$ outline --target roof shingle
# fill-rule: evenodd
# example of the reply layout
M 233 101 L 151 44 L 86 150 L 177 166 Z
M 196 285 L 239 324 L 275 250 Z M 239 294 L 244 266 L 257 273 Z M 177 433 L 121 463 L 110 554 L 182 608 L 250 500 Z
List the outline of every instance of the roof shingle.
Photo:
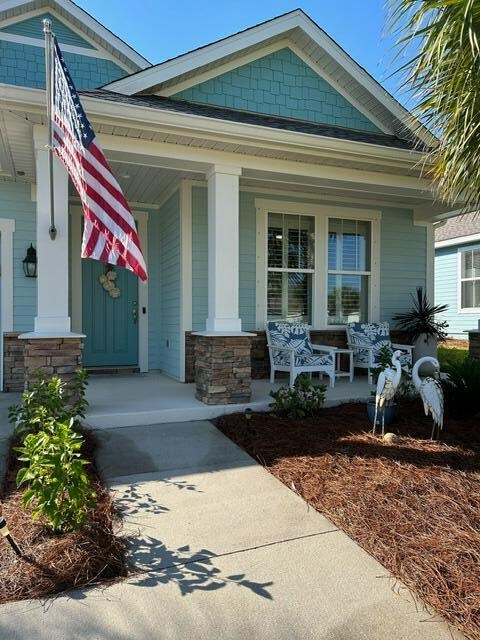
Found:
M 261 126 L 307 134 L 347 140 L 402 149 L 425 151 L 425 146 L 416 139 L 401 138 L 394 135 L 361 131 L 331 125 L 314 123 L 277 116 L 273 116 L 230 108 L 221 107 L 153 95 L 149 96 L 130 96 L 102 89 L 80 91 L 85 96 L 109 101 L 174 112 L 200 116 L 232 122 Z
M 446 223 L 435 230 L 435 241 L 438 242 L 480 233 L 480 213 L 475 212 L 461 215 L 448 219 Z

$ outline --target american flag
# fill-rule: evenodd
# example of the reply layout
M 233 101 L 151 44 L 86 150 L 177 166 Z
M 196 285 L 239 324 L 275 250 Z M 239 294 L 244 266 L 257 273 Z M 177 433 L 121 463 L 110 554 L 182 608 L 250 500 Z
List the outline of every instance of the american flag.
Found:
M 52 90 L 53 151 L 64 164 L 82 201 L 85 220 L 81 254 L 83 258 L 90 258 L 129 269 L 135 273 L 143 280 L 147 279 L 146 265 L 142 253 L 134 219 L 120 187 L 113 175 L 86 115 L 56 39 L 53 35 Z

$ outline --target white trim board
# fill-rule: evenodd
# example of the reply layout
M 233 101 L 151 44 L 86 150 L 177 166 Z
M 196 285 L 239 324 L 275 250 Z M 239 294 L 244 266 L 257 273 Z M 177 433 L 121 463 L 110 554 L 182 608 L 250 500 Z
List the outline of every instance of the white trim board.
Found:
M 480 315 L 480 307 L 464 308 L 462 306 L 462 289 L 461 264 L 462 254 L 467 251 L 474 250 L 480 250 L 480 244 L 469 247 L 459 247 L 457 251 L 457 271 L 455 280 L 457 289 L 457 310 L 458 314 L 465 315 Z
M 369 303 L 369 321 L 378 322 L 380 317 L 380 237 L 382 213 L 377 210 L 356 209 L 352 207 L 271 200 L 272 199 L 255 198 L 256 220 L 256 330 L 264 330 L 267 317 L 266 301 L 267 289 L 267 221 L 269 212 L 298 215 L 315 215 L 315 269 L 313 289 L 312 327 L 322 330 L 344 328 L 343 326 L 329 325 L 327 316 L 328 234 L 328 219 L 333 217 L 338 218 L 371 221 L 371 261 Z
M 462 236 L 435 242 L 435 249 L 440 248 L 453 246 L 461 244 L 474 243 L 480 241 L 480 233 L 470 234 L 471 235 Z
M 66 52 L 93 58 L 110 60 L 126 71 L 129 71 L 127 65 L 113 55 L 104 50 L 92 49 L 60 43 L 61 52 Z M 0 40 L 22 44 L 35 47 L 44 48 L 45 44 L 43 40 L 9 33 L 0 31 Z
M 192 285 L 192 186 L 191 181 L 186 180 L 182 180 L 180 187 L 180 214 L 181 260 L 180 278 L 181 284 L 181 298 L 180 355 L 180 374 L 179 378 L 181 382 L 185 382 L 185 352 L 186 348 L 185 343 L 185 331 L 192 331 L 193 296 Z
M 82 224 L 83 212 L 81 206 L 71 205 L 69 209 L 71 225 L 70 261 L 71 269 L 70 283 L 71 297 L 71 311 L 72 331 L 82 332 L 82 260 L 81 256 Z M 149 340 L 148 331 L 149 327 L 148 280 L 144 282 L 138 279 L 138 365 L 141 372 L 147 372 L 149 368 Z M 138 224 L 138 232 L 144 257 L 148 268 L 148 212 L 131 211 Z M 147 311 L 144 315 L 143 311 L 144 306 Z

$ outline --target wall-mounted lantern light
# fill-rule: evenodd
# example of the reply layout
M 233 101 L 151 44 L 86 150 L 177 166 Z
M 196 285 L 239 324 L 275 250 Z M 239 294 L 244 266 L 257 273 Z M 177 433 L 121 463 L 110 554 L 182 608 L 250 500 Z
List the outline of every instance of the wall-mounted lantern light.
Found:
M 27 251 L 26 255 L 22 262 L 23 262 L 23 267 L 24 273 L 26 277 L 33 278 L 37 277 L 37 255 L 36 250 L 31 243 Z

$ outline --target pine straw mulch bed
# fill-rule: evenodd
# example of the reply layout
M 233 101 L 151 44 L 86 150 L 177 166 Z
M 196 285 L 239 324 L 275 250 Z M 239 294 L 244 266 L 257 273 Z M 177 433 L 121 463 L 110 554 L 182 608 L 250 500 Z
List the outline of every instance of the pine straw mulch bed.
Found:
M 89 511 L 87 522 L 79 531 L 55 535 L 39 521 L 34 522 L 22 504 L 22 495 L 24 488 L 16 489 L 15 478 L 19 466 L 13 447 L 17 444 L 12 440 L 1 499 L 1 510 L 10 531 L 22 550 L 23 558 L 18 558 L 4 538 L 0 538 L 0 603 L 31 598 L 41 598 L 68 591 L 112 582 L 128 573 L 126 557 L 126 539 L 115 535 L 120 526 L 120 515 L 113 502 L 112 495 L 104 486 L 94 463 L 89 464 L 88 473 L 97 496 L 97 506 Z M 82 431 L 85 441 L 82 452 L 87 460 L 94 460 L 97 443 L 94 436 L 90 431 Z
M 262 464 L 275 476 L 343 530 L 409 588 L 472 640 L 480 640 L 480 419 L 457 421 L 447 418 L 441 442 L 430 442 L 431 420 L 423 418 L 423 407 L 417 405 L 400 410 L 393 430 L 403 436 L 390 445 L 371 434 L 364 404 L 350 404 L 324 410 L 318 417 L 294 421 L 276 413 L 253 414 L 248 426 L 243 414 L 227 415 L 217 420 L 217 427 Z

